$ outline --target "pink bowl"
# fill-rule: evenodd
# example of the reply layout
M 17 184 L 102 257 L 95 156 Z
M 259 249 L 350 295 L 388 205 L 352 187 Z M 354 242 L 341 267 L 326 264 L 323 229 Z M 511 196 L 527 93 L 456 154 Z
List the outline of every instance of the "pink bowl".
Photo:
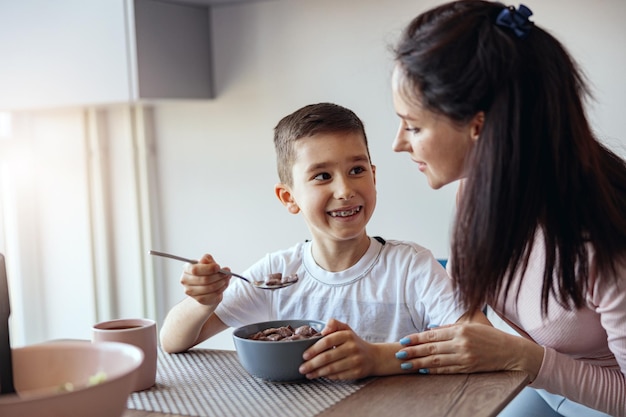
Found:
M 58 341 L 12 349 L 14 384 L 18 395 L 0 395 L 0 415 L 4 417 L 50 417 L 54 416 L 75 417 L 120 417 L 126 408 L 128 397 L 131 392 L 144 356 L 140 348 L 127 344 L 114 342 L 93 343 L 78 341 Z M 89 384 L 90 377 L 103 374 L 105 379 L 92 385 Z M 68 383 L 73 385 L 71 392 L 64 389 Z

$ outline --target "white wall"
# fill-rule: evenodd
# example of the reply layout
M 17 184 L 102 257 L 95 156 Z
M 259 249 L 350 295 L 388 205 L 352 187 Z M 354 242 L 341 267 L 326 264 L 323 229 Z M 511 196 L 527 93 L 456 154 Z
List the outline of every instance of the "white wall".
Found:
M 153 247 L 196 258 L 207 251 L 232 270 L 242 270 L 265 253 L 308 238 L 308 231 L 300 217 L 288 214 L 272 193 L 276 177 L 271 131 L 279 119 L 302 105 L 329 100 L 353 109 L 365 122 L 378 180 L 379 204 L 368 230 L 383 237 L 414 240 L 430 248 L 437 257 L 447 257 L 449 228 L 456 188 L 453 184 L 436 192 L 429 189 L 423 177 L 406 156 L 390 151 L 397 124 L 390 98 L 389 75 L 392 63 L 390 49 L 401 29 L 415 14 L 439 2 L 432 0 L 271 0 L 214 7 L 214 57 L 217 97 L 212 101 L 155 103 L 149 124 L 154 130 L 153 208 L 155 227 L 150 238 Z M 21 345 L 59 337 L 89 337 L 88 327 L 99 314 L 92 308 L 94 285 L 89 274 L 94 264 L 89 247 L 88 160 L 84 146 L 85 124 L 83 109 L 62 109 L 19 114 L 14 136 L 29 138 L 23 141 L 0 139 L 0 164 L 4 163 L 0 215 L 0 246 L 7 255 L 17 307 L 13 332 Z M 622 74 L 626 64 L 626 51 L 620 46 L 626 38 L 626 1 L 604 0 L 591 3 L 585 0 L 533 0 L 525 2 L 534 12 L 533 20 L 558 36 L 580 62 L 595 87 L 596 101 L 589 110 L 596 130 L 618 152 L 626 157 L 626 121 L 626 85 Z M 111 314 L 122 316 L 145 314 L 140 281 L 143 248 L 137 228 L 137 203 L 132 186 L 132 142 L 126 106 L 106 108 L 106 135 L 111 142 L 111 175 L 113 255 L 110 266 L 116 281 L 114 292 L 119 295 Z M 161 321 L 166 311 L 183 297 L 179 281 L 181 263 L 153 259 L 157 290 L 156 320 Z M 19 148 L 37 160 L 37 179 L 26 191 L 15 186 L 16 174 L 7 182 L 8 154 Z M 232 347 L 228 333 L 206 346 Z M 34 259 L 25 257 L 24 247 L 37 254 Z

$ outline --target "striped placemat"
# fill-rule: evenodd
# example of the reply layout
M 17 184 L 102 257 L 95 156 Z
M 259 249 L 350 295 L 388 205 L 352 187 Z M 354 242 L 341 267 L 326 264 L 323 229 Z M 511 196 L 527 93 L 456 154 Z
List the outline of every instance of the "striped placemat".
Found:
M 177 354 L 169 354 L 159 351 L 156 384 L 152 389 L 130 394 L 127 408 L 199 417 L 210 416 L 291 417 L 295 415 L 306 417 L 315 415 L 365 386 L 372 379 L 355 382 L 335 382 L 323 379 L 291 383 L 279 383 L 267 382 L 250 376 L 240 364 L 235 351 L 221 351 L 201 349 L 193 349 L 185 353 Z

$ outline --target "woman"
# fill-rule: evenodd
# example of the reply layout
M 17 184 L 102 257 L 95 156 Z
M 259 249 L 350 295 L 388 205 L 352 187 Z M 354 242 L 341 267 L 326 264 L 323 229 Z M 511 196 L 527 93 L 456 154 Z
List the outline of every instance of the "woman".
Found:
M 392 79 L 394 106 L 402 122 L 393 146 L 395 151 L 409 153 L 434 190 L 460 179 L 449 268 L 461 302 L 470 310 L 488 305 L 523 336 L 513 335 L 485 325 L 467 324 L 442 327 L 406 337 L 402 342 L 406 347 L 397 353 L 404 369 L 419 368 L 434 374 L 504 370 L 523 370 L 530 376 L 531 384 L 505 410 L 502 415 L 626 416 L 626 163 L 596 139 L 586 118 L 582 99 L 590 92 L 576 64 L 559 42 L 529 19 L 532 11 L 521 5 L 517 10 L 498 3 L 472 0 L 448 3 L 421 14 L 409 24 L 395 50 L 396 64 Z

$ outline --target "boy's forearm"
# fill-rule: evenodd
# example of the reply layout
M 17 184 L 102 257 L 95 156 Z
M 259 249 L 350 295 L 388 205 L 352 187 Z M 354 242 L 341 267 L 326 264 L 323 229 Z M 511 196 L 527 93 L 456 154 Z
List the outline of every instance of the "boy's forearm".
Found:
M 162 349 L 169 353 L 176 353 L 185 351 L 194 346 L 200 342 L 199 338 L 204 325 L 215 309 L 215 307 L 202 305 L 192 298 L 188 297 L 172 308 L 166 317 L 160 332 L 160 340 Z
M 406 373 L 408 372 L 401 369 L 401 361 L 396 358 L 395 355 L 403 346 L 399 343 L 377 343 L 372 345 L 375 352 L 374 359 L 375 363 L 373 371 L 371 376 L 382 376 Z

